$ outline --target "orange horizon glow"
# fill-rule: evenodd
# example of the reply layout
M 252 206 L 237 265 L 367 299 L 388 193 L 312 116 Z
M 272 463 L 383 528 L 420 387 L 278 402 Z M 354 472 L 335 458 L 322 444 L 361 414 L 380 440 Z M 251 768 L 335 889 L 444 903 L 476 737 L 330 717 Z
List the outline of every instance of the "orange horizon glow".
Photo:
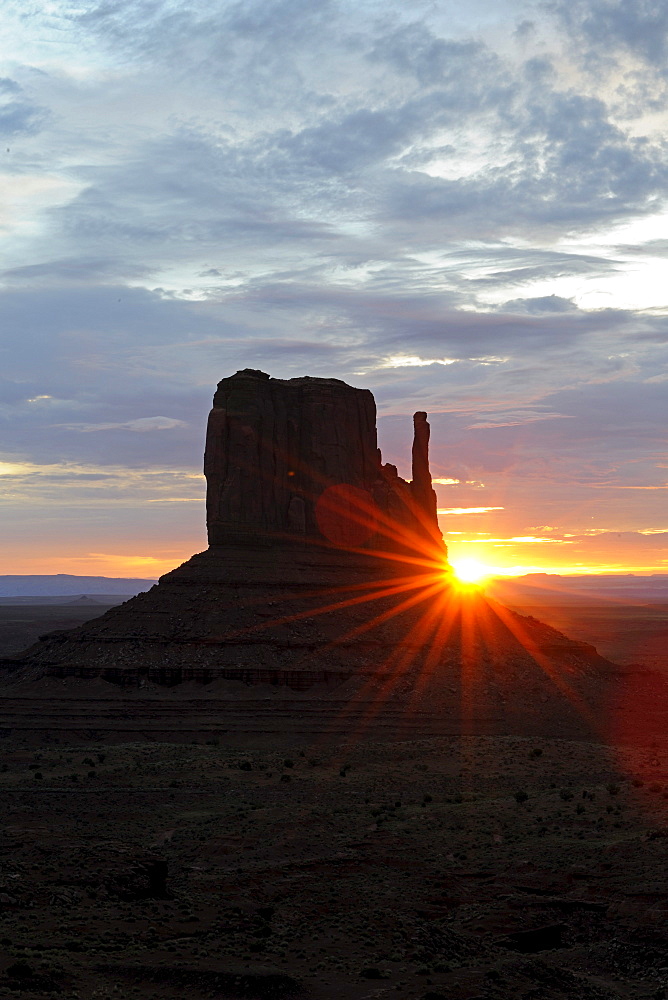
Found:
M 170 571 L 207 547 L 206 539 L 192 541 L 188 544 L 172 544 L 167 548 L 135 547 L 136 538 L 123 544 L 120 552 L 86 551 L 83 547 L 79 552 L 68 551 L 54 545 L 53 551 L 46 553 L 42 544 L 33 555 L 24 545 L 16 545 L 13 551 L 6 545 L 0 564 L 0 575 L 50 575 L 63 574 L 106 577 L 154 579 Z M 462 561 L 478 562 L 486 567 L 483 583 L 488 584 L 494 580 L 531 574 L 541 574 L 571 576 L 620 575 L 628 574 L 643 575 L 668 574 L 668 565 L 609 562 L 605 563 L 563 563 L 522 561 L 520 555 L 507 550 L 510 563 L 501 566 L 500 560 L 481 555 L 480 546 L 468 548 L 465 543 L 448 543 L 450 561 L 454 569 Z

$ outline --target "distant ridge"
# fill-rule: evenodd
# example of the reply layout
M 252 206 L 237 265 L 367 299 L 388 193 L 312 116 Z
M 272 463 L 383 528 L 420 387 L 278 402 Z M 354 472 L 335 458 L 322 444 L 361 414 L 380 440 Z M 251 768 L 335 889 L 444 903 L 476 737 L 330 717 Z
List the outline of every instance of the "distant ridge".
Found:
M 496 579 L 485 588 L 488 596 L 506 603 L 583 603 L 598 597 L 606 603 L 627 600 L 645 602 L 668 602 L 668 574 L 625 574 L 562 576 L 555 574 L 529 574 L 524 576 Z M 48 575 L 0 575 L 0 598 L 25 597 L 65 597 L 80 598 L 84 595 L 122 595 L 128 597 L 148 590 L 158 581 L 153 579 L 80 576 L 65 574 Z
M 668 574 L 601 574 L 564 576 L 543 573 L 507 578 L 499 578 L 493 581 L 485 588 L 487 595 L 505 604 L 548 605 L 556 604 L 639 603 L 668 603 Z
M 109 594 L 132 596 L 150 589 L 157 581 L 153 579 L 121 578 L 98 576 L 80 576 L 65 574 L 53 575 L 0 575 L 0 597 L 72 596 L 74 598 L 82 595 Z

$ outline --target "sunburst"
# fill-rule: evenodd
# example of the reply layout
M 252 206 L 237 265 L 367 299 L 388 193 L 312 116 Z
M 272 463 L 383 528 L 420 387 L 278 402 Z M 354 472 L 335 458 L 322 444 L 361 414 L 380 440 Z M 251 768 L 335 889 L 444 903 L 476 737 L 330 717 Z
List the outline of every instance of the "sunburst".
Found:
M 482 584 L 494 575 L 494 569 L 490 566 L 474 558 L 468 557 L 464 557 L 451 560 L 451 564 L 457 581 L 461 583 L 469 585 L 474 584 Z

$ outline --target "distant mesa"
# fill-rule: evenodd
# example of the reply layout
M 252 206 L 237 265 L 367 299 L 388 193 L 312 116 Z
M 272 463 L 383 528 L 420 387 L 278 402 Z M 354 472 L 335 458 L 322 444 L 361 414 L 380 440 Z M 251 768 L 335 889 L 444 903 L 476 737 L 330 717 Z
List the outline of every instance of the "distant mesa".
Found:
M 542 624 L 524 619 L 529 641 L 517 636 L 519 615 L 510 620 L 479 596 L 473 630 L 456 597 L 438 521 L 429 467 L 429 426 L 425 411 L 415 413 L 411 483 L 401 478 L 393 465 L 383 464 L 377 441 L 374 395 L 338 380 L 306 377 L 282 380 L 248 368 L 219 382 L 209 417 L 204 463 L 207 486 L 208 549 L 161 578 L 158 585 L 78 628 L 51 634 L 3 666 L 12 679 L 50 677 L 102 678 L 124 686 L 216 681 L 279 685 L 304 690 L 318 684 L 319 690 L 372 684 L 390 698 L 418 685 L 424 696 L 427 677 L 442 683 L 446 667 L 475 658 L 482 664 L 521 663 L 535 672 L 536 653 L 590 667 L 600 661 L 592 647 L 575 643 Z
M 0 575 L 0 600 L 7 598 L 12 599 L 58 598 L 87 596 L 103 597 L 125 595 L 125 598 L 147 590 L 154 584 L 155 580 L 128 578 L 121 578 L 78 576 L 67 574 L 43 575 L 14 575 Z

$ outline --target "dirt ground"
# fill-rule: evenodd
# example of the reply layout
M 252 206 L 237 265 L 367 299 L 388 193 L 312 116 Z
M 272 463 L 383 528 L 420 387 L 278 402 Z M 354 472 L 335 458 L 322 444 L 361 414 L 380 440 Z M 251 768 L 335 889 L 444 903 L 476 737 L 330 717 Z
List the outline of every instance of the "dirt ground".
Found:
M 5 729 L 0 768 L 3 820 L 0 842 L 0 996 L 106 998 L 381 998 L 657 998 L 668 995 L 668 747 L 666 739 L 615 750 L 592 740 L 548 737 L 520 735 L 373 735 L 345 740 L 299 731 L 300 714 L 294 706 L 292 735 L 283 715 L 280 737 L 266 732 L 211 736 L 203 742 L 110 742 L 91 732 L 84 741 L 30 745 Z
M 74 628 L 99 616 L 118 602 L 105 604 L 91 603 L 52 604 L 0 604 L 0 657 L 19 652 L 36 642 L 41 635 L 56 630 Z
M 579 605 L 548 605 L 537 607 L 511 606 L 521 614 L 533 616 L 575 639 L 593 644 L 601 655 L 617 663 L 627 665 L 636 664 L 668 670 L 668 604 L 627 605 L 610 604 L 597 606 Z
M 656 672 L 621 673 L 602 698 L 596 734 L 587 718 L 556 716 L 552 700 L 514 714 L 508 699 L 429 713 L 428 706 L 407 714 L 388 704 L 370 720 L 366 705 L 353 712 L 344 689 L 321 695 L 229 685 L 205 691 L 194 685 L 127 693 L 104 681 L 50 680 L 4 688 L 0 702 L 0 997 L 191 1000 L 376 1000 L 437 1000 L 668 999 L 668 716 L 657 700 Z

